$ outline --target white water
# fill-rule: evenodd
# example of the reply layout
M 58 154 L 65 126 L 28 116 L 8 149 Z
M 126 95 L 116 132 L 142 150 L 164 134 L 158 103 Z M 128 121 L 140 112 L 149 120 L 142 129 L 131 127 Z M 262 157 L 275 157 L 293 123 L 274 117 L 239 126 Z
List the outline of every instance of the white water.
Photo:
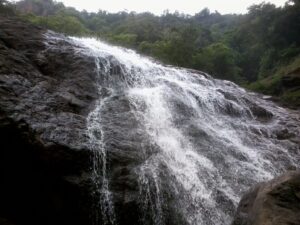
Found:
M 231 82 L 212 79 L 207 75 L 183 69 L 163 66 L 137 54 L 133 51 L 109 45 L 94 39 L 83 39 L 73 38 L 73 42 L 78 46 L 77 51 L 95 59 L 95 70 L 99 78 L 99 100 L 88 118 L 88 135 L 90 136 L 92 149 L 96 152 L 94 162 L 95 180 L 100 190 L 100 204 L 101 216 L 95 220 L 95 224 L 117 224 L 118 213 L 114 208 L 114 200 L 110 185 L 109 172 L 107 167 L 110 143 L 117 145 L 124 142 L 133 143 L 134 135 L 130 136 L 133 129 L 147 139 L 141 146 L 153 146 L 136 148 L 137 154 L 142 155 L 142 163 L 138 163 L 131 169 L 138 177 L 140 204 L 146 214 L 144 224 L 172 224 L 164 214 L 169 203 L 175 205 L 176 212 L 186 224 L 194 225 L 209 224 L 230 224 L 233 212 L 243 192 L 257 182 L 269 179 L 292 166 L 297 166 L 297 147 L 288 140 L 277 141 L 275 132 L 282 127 L 282 121 L 288 121 L 285 110 L 248 93 Z M 253 107 L 261 107 L 272 112 L 275 115 L 271 118 L 261 118 L 254 113 Z M 118 97 L 127 99 L 130 110 L 122 110 L 124 105 L 114 108 L 110 105 Z M 133 117 L 137 125 L 133 127 L 130 121 Z M 173 202 L 166 196 L 169 192 Z
M 102 141 L 104 137 L 102 128 L 101 123 L 102 123 L 101 112 L 102 107 L 109 98 L 105 98 L 97 101 L 95 110 L 90 113 L 87 119 L 88 123 L 88 127 L 87 132 L 90 139 L 90 144 L 91 149 L 95 152 L 93 160 L 93 170 L 95 175 L 94 182 L 100 192 L 99 201 L 99 205 L 100 213 L 96 213 L 93 215 L 95 224 L 101 224 L 103 220 L 105 224 L 115 224 L 114 208 L 112 203 L 111 194 L 109 190 L 109 185 L 107 177 L 107 170 L 106 166 L 107 164 L 106 147 L 104 142 Z M 97 90 L 101 93 L 101 87 Z M 98 63 L 96 59 L 96 66 Z M 98 71 L 99 68 L 96 67 Z

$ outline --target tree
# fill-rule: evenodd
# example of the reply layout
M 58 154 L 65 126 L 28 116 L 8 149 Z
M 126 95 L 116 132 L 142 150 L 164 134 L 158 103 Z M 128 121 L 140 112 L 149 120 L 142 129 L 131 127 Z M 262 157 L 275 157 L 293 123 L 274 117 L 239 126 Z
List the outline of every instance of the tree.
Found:
M 14 5 L 9 2 L 6 0 L 0 0 L 0 14 L 5 15 L 11 15 L 15 14 L 15 12 Z
M 235 55 L 234 51 L 227 46 L 222 43 L 215 43 L 208 46 L 195 55 L 193 59 L 194 61 L 194 66 L 198 69 L 204 70 L 209 72 L 213 75 L 219 78 L 230 80 L 237 81 L 241 78 L 239 77 L 240 69 L 236 65 L 235 59 Z
M 117 13 L 110 13 L 102 10 L 96 13 L 90 13 L 86 11 L 79 11 L 71 7 L 66 7 L 61 3 L 51 0 L 23 0 L 16 3 L 17 7 L 24 13 L 29 12 L 33 14 L 26 16 L 31 21 L 50 29 L 70 35 L 94 35 L 111 42 L 134 49 L 151 56 L 165 63 L 198 69 L 208 72 L 219 78 L 231 80 L 241 83 L 245 81 L 251 83 L 272 77 L 279 70 L 286 67 L 300 56 L 300 0 L 291 0 L 283 7 L 277 7 L 273 4 L 265 3 L 250 6 L 247 15 L 237 15 L 233 14 L 223 15 L 217 12 L 210 12 L 207 8 L 192 16 L 166 11 L 162 16 L 156 16 L 150 13 L 140 13 L 124 11 Z

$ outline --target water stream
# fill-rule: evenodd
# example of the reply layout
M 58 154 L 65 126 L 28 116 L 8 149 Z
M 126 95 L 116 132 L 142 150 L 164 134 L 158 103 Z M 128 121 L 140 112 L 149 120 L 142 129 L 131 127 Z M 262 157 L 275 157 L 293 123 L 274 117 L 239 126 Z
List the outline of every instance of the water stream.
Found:
M 149 224 L 162 225 L 166 224 L 211 225 L 230 224 L 235 209 L 242 194 L 257 182 L 270 179 L 291 167 L 299 166 L 299 146 L 288 138 L 280 138 L 280 134 L 288 127 L 292 137 L 300 133 L 295 121 L 299 122 L 297 115 L 277 106 L 273 103 L 243 89 L 231 82 L 213 79 L 209 75 L 196 71 L 162 65 L 150 59 L 139 55 L 133 51 L 119 47 L 115 47 L 94 39 L 86 39 L 72 38 L 72 42 L 78 46 L 78 52 L 94 58 L 95 66 L 93 70 L 97 73 L 100 98 L 96 104 L 95 108 L 89 115 L 87 124 L 92 148 L 95 152 L 93 169 L 95 174 L 94 180 L 99 189 L 99 214 L 95 220 L 95 224 L 123 224 L 119 215 L 120 202 L 137 202 L 142 213 L 139 220 L 141 224 Z M 133 192 L 135 185 L 138 192 Z

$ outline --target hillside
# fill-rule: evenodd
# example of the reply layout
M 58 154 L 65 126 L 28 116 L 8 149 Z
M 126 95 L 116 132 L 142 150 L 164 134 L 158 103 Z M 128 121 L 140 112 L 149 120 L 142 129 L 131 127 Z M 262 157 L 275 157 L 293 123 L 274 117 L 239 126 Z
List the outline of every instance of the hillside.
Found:
M 200 12 L 192 16 L 179 13 L 170 13 L 166 11 L 161 17 L 148 13 L 122 12 L 116 13 L 110 13 L 102 10 L 96 13 L 80 12 L 74 8 L 66 7 L 61 3 L 50 0 L 24 0 L 17 2 L 15 6 L 16 12 L 26 19 L 34 23 L 61 33 L 78 36 L 96 36 L 111 43 L 134 49 L 141 53 L 148 55 L 165 63 L 177 66 L 191 68 L 208 72 L 217 78 L 230 80 L 252 90 L 273 96 L 273 100 L 278 100 L 285 105 L 297 109 L 300 105 L 299 71 L 300 67 L 300 0 L 289 0 L 284 7 L 280 8 L 270 3 L 265 3 L 250 6 L 247 14 L 241 15 L 230 14 L 224 15 L 204 9 Z

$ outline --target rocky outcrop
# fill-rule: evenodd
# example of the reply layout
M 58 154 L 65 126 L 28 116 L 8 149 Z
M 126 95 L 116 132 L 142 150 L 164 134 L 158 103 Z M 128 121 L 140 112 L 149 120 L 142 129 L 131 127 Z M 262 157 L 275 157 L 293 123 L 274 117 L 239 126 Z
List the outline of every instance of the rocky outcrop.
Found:
M 244 195 L 239 204 L 235 218 L 232 225 L 300 225 L 300 172 L 293 171 L 285 174 L 268 182 L 257 185 Z
M 51 41 L 45 42 L 45 30 L 31 25 L 18 19 L 0 17 L 0 158 L 0 215 L 1 221 L 7 221 L 18 224 L 44 225 L 49 224 L 91 224 L 90 209 L 93 203 L 91 194 L 94 187 L 90 179 L 91 168 L 90 167 L 91 153 L 86 132 L 86 116 L 93 106 L 97 96 L 93 59 L 76 55 L 70 44 L 56 36 L 55 46 Z

